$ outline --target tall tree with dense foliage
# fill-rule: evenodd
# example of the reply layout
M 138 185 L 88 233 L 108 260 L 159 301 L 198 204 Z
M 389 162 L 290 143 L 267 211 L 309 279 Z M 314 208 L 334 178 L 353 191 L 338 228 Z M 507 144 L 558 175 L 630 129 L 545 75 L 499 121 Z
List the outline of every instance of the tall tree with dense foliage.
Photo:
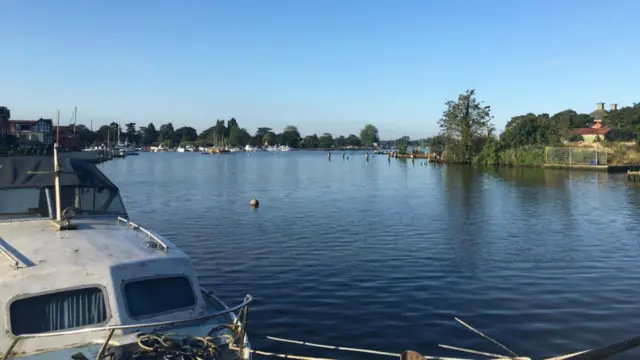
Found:
M 198 137 L 197 131 L 194 128 L 186 126 L 187 127 L 182 127 L 175 130 L 174 141 L 176 143 L 183 143 L 181 144 L 194 142 Z
M 281 145 L 286 145 L 292 147 L 298 147 L 298 145 L 302 139 L 297 127 L 292 125 L 287 125 L 284 129 L 282 134 Z
M 319 142 L 318 147 L 321 148 L 329 148 L 333 147 L 334 143 L 334 140 L 332 134 L 328 133 L 323 133 L 319 138 Z
M 142 135 L 142 141 L 144 145 L 151 145 L 157 142 L 158 140 L 158 133 L 156 129 L 154 124 L 151 121 L 144 129 Z
M 609 127 L 613 130 L 606 134 L 606 138 L 611 141 L 625 141 L 637 139 L 637 131 L 640 126 L 640 103 L 638 103 L 633 105 L 620 108 L 616 110 L 609 111 L 602 121 L 603 126 Z
M 561 142 L 560 128 L 550 118 L 548 114 L 542 114 L 538 115 L 531 113 L 514 117 L 506 124 L 505 129 L 500 138 L 504 146 L 513 148 L 531 145 L 550 144 L 556 144 Z
M 439 121 L 441 133 L 451 140 L 450 148 L 455 156 L 457 162 L 467 163 L 471 162 L 473 158 L 479 151 L 477 147 L 477 138 L 488 136 L 494 129 L 490 119 L 492 119 L 490 106 L 486 106 L 475 98 L 475 90 L 471 89 L 460 95 L 456 101 L 447 101 L 442 117 Z
M 346 141 L 347 146 L 358 147 L 360 147 L 362 144 L 361 139 L 357 136 L 354 134 L 349 134 L 351 135 L 347 136 Z
M 374 125 L 370 124 L 366 124 L 362 130 L 360 132 L 360 139 L 362 144 L 369 147 L 373 146 L 374 143 L 378 143 L 380 141 L 379 137 L 378 130 Z
M 265 133 L 262 139 L 262 145 L 271 146 L 275 145 L 276 141 L 276 135 L 273 131 L 269 131 Z
M 158 133 L 158 141 L 162 143 L 169 144 L 173 144 L 175 135 L 174 134 L 175 131 L 173 126 L 171 122 L 166 124 L 161 125 L 159 130 Z
M 125 124 L 125 136 L 127 141 L 131 143 L 136 143 L 139 141 L 138 136 L 138 134 L 136 130 L 136 123 L 132 122 Z

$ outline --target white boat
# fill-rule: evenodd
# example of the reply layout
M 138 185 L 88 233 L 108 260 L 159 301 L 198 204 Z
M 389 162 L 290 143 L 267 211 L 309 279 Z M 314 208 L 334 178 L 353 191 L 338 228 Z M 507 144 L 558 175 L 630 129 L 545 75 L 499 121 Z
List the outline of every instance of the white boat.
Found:
M 181 146 L 177 148 L 177 152 L 182 153 L 186 152 L 186 148 Z
M 248 295 L 237 306 L 229 307 L 210 291 L 201 287 L 190 258 L 166 238 L 129 220 L 118 189 L 96 166 L 84 160 L 67 157 L 55 166 L 51 157 L 0 157 L 0 256 L 0 311 L 0 359 L 66 360 L 99 359 L 108 358 L 112 360 L 134 359 L 193 358 L 212 359 L 214 354 L 220 359 L 250 359 L 251 352 L 246 334 L 246 315 L 252 298 Z

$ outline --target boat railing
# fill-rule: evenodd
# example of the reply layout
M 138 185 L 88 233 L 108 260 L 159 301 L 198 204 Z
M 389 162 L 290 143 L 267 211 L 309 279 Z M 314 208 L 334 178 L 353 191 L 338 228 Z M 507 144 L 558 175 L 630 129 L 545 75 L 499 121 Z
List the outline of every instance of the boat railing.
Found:
M 238 318 L 233 324 L 242 326 L 240 330 L 243 336 L 239 339 L 242 347 L 244 340 L 244 334 L 246 334 L 246 314 L 248 311 L 248 305 L 253 301 L 253 297 L 247 293 L 242 303 L 214 313 L 185 319 L 146 323 L 140 323 L 125 325 L 108 325 L 100 327 L 91 327 L 72 330 L 33 334 L 28 334 L 16 335 L 9 347 L 3 355 L 1 360 L 7 360 L 15 347 L 20 340 L 35 338 L 44 338 L 68 335 L 73 335 L 104 331 L 109 331 L 108 336 L 100 352 L 103 353 L 107 346 L 110 342 L 111 338 L 116 330 L 140 329 L 164 327 L 209 320 L 223 315 L 233 313 L 240 310 L 240 314 L 245 314 L 243 319 Z
M 143 227 L 129 220 L 122 217 L 118 217 L 116 221 L 117 224 L 124 224 L 130 226 L 134 230 L 138 230 L 142 232 L 147 235 L 150 240 L 154 241 L 157 245 L 161 247 L 164 252 L 167 253 L 170 247 L 159 238 L 150 231 Z
M 5 247 L 5 242 L 1 237 L 0 240 L 0 254 L 2 254 L 4 258 L 6 258 L 17 270 L 21 267 L 26 267 L 26 266 L 18 257 L 14 255 L 10 248 L 9 249 L 6 245 Z

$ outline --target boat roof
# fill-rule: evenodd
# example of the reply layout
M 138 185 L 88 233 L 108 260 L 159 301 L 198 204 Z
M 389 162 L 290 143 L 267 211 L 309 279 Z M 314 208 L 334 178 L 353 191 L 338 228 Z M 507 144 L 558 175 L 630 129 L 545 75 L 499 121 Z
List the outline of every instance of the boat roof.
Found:
M 0 257 L 0 284 L 10 278 L 14 280 L 38 274 L 59 272 L 64 269 L 69 271 L 99 273 L 108 276 L 111 269 L 127 263 L 142 263 L 164 259 L 176 259 L 188 261 L 187 255 L 167 240 L 154 233 L 149 234 L 146 229 L 135 227 L 125 220 L 118 222 L 114 220 L 76 220 L 77 230 L 57 231 L 52 228 L 50 220 L 21 220 L 19 221 L 0 221 L 0 248 L 19 263 L 18 268 L 4 257 Z M 158 239 L 168 247 L 166 252 L 160 247 L 148 247 L 149 242 Z M 76 281 L 80 280 L 75 275 Z
M 50 156 L 18 156 L 10 157 L 0 158 L 0 189 L 23 188 L 41 188 L 54 186 L 53 165 L 53 158 Z M 92 163 L 84 159 L 80 159 L 67 156 L 59 156 L 59 165 L 61 169 L 60 180 L 60 186 L 103 188 L 118 190 L 117 186 L 112 182 Z

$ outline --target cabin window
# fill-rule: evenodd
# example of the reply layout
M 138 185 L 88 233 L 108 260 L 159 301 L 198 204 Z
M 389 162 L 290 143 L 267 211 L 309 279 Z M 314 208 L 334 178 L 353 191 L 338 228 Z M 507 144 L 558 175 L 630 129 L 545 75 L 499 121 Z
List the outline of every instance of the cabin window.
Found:
M 15 335 L 43 333 L 105 323 L 108 316 L 105 301 L 104 293 L 100 288 L 92 287 L 46 294 L 15 300 L 10 306 L 11 331 Z
M 41 193 L 37 188 L 10 188 L 8 189 L 0 189 L 0 219 L 15 217 L 48 217 L 50 212 L 45 192 Z
M 131 316 L 135 318 L 164 313 L 194 307 L 196 302 L 193 288 L 188 278 L 180 276 L 175 277 L 166 277 L 132 281 L 125 284 L 124 291 L 128 310 Z

